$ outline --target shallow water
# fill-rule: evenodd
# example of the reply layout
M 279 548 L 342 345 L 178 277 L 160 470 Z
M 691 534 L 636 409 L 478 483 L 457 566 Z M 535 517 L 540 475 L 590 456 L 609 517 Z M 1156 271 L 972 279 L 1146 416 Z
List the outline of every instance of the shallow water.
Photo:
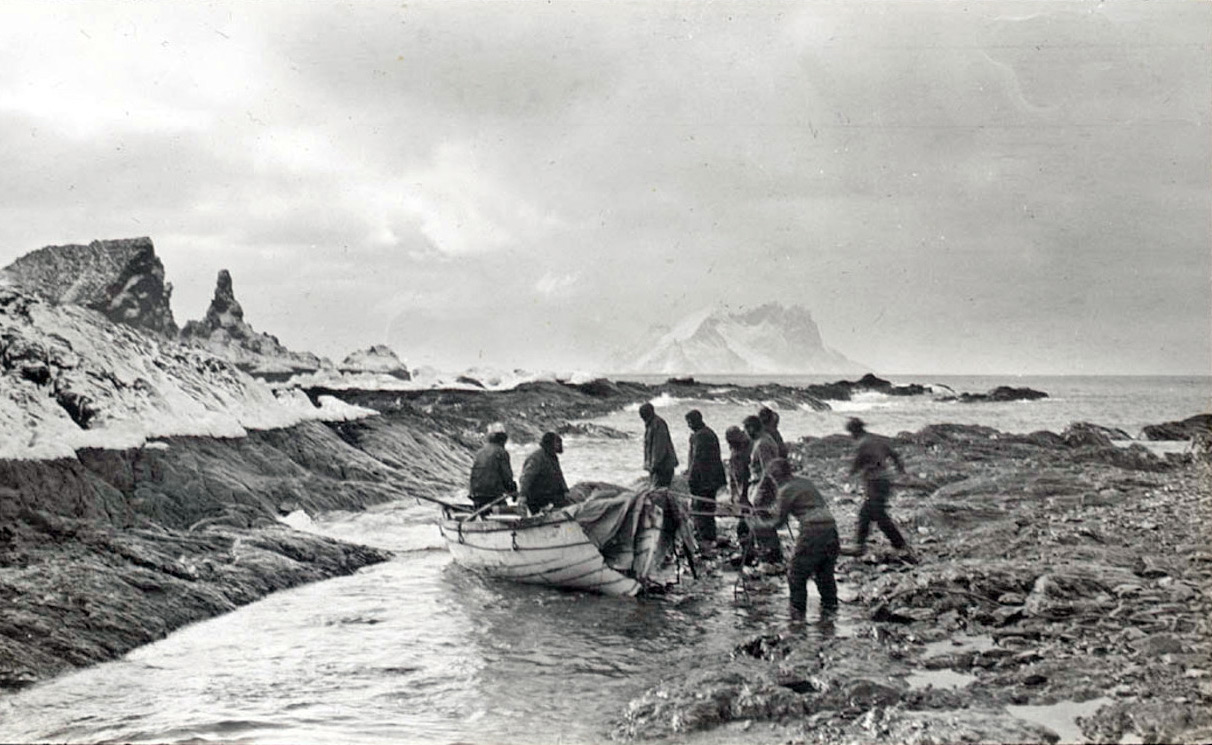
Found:
M 732 573 L 699 580 L 711 592 L 694 600 L 682 594 L 637 600 L 567 593 L 482 579 L 452 565 L 433 522 L 437 513 L 430 505 L 404 501 L 353 514 L 329 514 L 313 523 L 297 514 L 292 523 L 324 534 L 397 551 L 396 559 L 349 576 L 280 593 L 222 617 L 191 626 L 112 663 L 96 666 L 0 699 L 0 742 L 63 741 L 182 742 L 197 739 L 252 742 L 340 743 L 542 743 L 603 742 L 629 700 L 666 677 L 677 678 L 730 650 L 737 641 L 782 622 L 783 596 L 758 607 L 734 601 Z M 832 412 L 783 411 L 781 429 L 787 438 L 843 432 L 846 417 L 860 410 L 874 431 L 890 433 L 942 421 L 971 421 L 1010 430 L 1062 429 L 1069 421 L 1084 420 L 1126 428 L 1185 417 L 1208 409 L 1208 380 L 1120 379 L 1109 388 L 1070 381 L 1060 388 L 1033 380 L 1010 380 L 1055 394 L 1045 402 L 967 405 L 867 395 Z M 643 475 L 639 440 L 567 439 L 563 463 L 569 481 L 598 480 L 626 484 Z M 682 416 L 697 407 L 718 433 L 755 410 L 755 405 L 662 400 L 658 410 L 669 422 L 680 457 L 685 457 L 687 435 Z M 594 421 L 638 435 L 643 426 L 633 408 Z M 851 609 L 845 605 L 834 634 L 847 635 Z M 516 471 L 531 446 L 511 447 Z M 1005 382 L 992 380 L 956 389 L 982 391 Z M 1052 716 L 1031 707 L 1018 707 L 1025 716 Z M 798 634 L 827 634 L 811 624 Z M 852 597 L 854 589 L 842 584 L 842 597 Z M 958 649 L 946 641 L 943 653 Z
M 1112 702 L 1110 698 L 1099 698 L 1083 702 L 1063 701 L 1049 705 L 1007 705 L 1007 711 L 1013 716 L 1045 727 L 1056 733 L 1060 738 L 1059 743 L 1084 743 L 1088 741 L 1082 734 L 1076 720 L 1080 717 L 1087 717 L 1093 714 L 1100 708 Z
M 911 690 L 920 690 L 928 688 L 943 689 L 956 689 L 963 688 L 975 681 L 977 676 L 969 673 L 962 673 L 947 669 L 925 670 L 912 673 L 905 678 Z

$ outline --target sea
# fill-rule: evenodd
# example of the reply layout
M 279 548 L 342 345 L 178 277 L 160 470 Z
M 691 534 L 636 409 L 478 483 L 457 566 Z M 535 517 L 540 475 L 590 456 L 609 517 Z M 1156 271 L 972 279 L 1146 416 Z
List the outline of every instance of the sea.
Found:
M 631 700 L 658 683 L 728 654 L 733 644 L 778 620 L 738 598 L 729 574 L 703 578 L 696 592 L 637 599 L 603 597 L 517 585 L 479 577 L 453 564 L 436 529 L 434 507 L 410 498 L 356 513 L 294 514 L 288 520 L 297 528 L 395 551 L 394 559 L 348 576 L 281 592 L 223 616 L 186 627 L 115 661 L 90 667 L 0 698 L 0 742 L 277 743 L 493 743 L 522 745 L 607 742 Z M 825 412 L 780 408 L 780 429 L 787 439 L 843 433 L 847 418 L 861 416 L 872 431 L 891 434 L 941 422 L 981 424 L 1010 432 L 1061 431 L 1072 422 L 1085 421 L 1125 430 L 1135 438 L 1143 426 L 1212 412 L 1212 377 L 1001 377 L 899 376 L 892 382 L 929 384 L 938 392 L 985 392 L 998 385 L 1024 386 L 1049 393 L 1049 398 L 1024 402 L 963 404 L 938 402 L 935 395 L 904 397 L 862 394 Z M 567 437 L 562 462 L 568 479 L 630 483 L 642 476 L 641 421 L 632 407 L 591 421 L 629 433 L 630 439 Z M 686 445 L 683 413 L 695 407 L 718 433 L 756 411 L 759 401 L 710 402 L 662 397 L 653 402 L 670 426 L 683 461 Z M 770 380 L 790 384 L 824 383 L 835 378 L 704 376 L 699 380 L 715 388 Z M 844 606 L 834 633 L 846 635 L 858 611 Z M 533 445 L 511 446 L 515 470 Z M 1152 443 L 1156 451 L 1182 451 L 1186 443 Z

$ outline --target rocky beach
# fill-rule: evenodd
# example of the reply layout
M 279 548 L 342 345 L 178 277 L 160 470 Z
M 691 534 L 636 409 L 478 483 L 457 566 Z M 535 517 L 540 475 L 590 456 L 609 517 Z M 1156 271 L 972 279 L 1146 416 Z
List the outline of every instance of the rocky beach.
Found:
M 703 383 L 687 377 L 651 383 L 551 376 L 505 384 L 468 375 L 424 385 L 386 347 L 365 350 L 336 365 L 308 353 L 292 352 L 246 323 L 228 272 L 220 273 L 211 309 L 179 331 L 168 304 L 171 292 L 149 239 L 43 249 L 9 267 L 0 286 L 0 626 L 0 688 L 17 690 L 71 670 L 116 658 L 194 622 L 217 616 L 286 588 L 344 575 L 389 559 L 389 552 L 292 529 L 291 516 L 362 510 L 405 498 L 461 501 L 471 456 L 489 423 L 504 422 L 514 442 L 531 443 L 547 429 L 594 440 L 629 436 L 590 420 L 656 398 L 824 412 L 859 395 L 924 396 L 971 405 L 1046 398 L 1045 391 L 1004 385 L 985 392 L 938 391 L 923 383 L 896 385 L 875 376 L 817 385 Z M 839 562 L 838 575 L 852 622 L 844 629 L 787 627 L 785 578 L 733 566 L 725 551 L 676 602 L 692 602 L 737 582 L 768 620 L 725 640 L 732 653 L 697 662 L 621 707 L 613 738 L 683 742 L 1032 742 L 1077 736 L 1102 741 L 1206 741 L 1212 738 L 1211 550 L 1212 470 L 1207 414 L 1131 432 L 1077 422 L 1059 432 L 1009 433 L 981 425 L 939 423 L 893 437 L 908 467 L 892 511 L 910 535 L 920 560 L 910 565 L 883 551 Z M 852 440 L 832 435 L 791 442 L 794 465 L 833 495 L 839 526 L 851 527 L 860 500 L 845 483 Z M 1191 442 L 1185 451 L 1159 454 L 1141 444 L 1148 439 Z M 1051 706 L 1068 730 L 1039 723 Z

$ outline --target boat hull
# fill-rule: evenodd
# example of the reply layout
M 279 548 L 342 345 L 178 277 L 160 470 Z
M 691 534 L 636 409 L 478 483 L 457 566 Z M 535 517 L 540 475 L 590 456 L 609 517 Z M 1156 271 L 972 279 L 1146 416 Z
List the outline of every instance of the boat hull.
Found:
M 602 554 L 573 517 L 557 514 L 528 518 L 512 516 L 494 516 L 487 519 L 470 521 L 450 519 L 440 521 L 439 526 L 454 560 L 463 567 L 484 575 L 524 583 L 601 593 L 616 596 L 634 596 L 643 588 L 641 582 L 608 566 Z M 645 536 L 636 545 L 656 545 L 656 536 Z

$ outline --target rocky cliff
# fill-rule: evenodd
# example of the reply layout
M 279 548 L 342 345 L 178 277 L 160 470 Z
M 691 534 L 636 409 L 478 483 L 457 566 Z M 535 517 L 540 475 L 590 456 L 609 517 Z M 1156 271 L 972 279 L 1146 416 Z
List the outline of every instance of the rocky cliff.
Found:
M 314 372 L 324 366 L 324 360 L 310 352 L 293 352 L 281 344 L 276 336 L 256 331 L 245 321 L 243 308 L 235 297 L 231 275 L 225 268 L 219 272 L 213 298 L 203 319 L 198 321 L 189 321 L 181 331 L 182 341 L 199 345 L 215 355 L 228 360 L 251 374 L 276 380 L 285 379 L 296 373 Z
M 97 240 L 87 245 L 48 246 L 21 257 L 3 270 L 11 282 L 22 286 L 53 302 L 78 305 L 98 311 L 114 322 L 148 330 L 160 336 L 175 337 L 177 330 L 170 305 L 172 286 L 165 281 L 164 268 L 149 237 L 119 240 Z

